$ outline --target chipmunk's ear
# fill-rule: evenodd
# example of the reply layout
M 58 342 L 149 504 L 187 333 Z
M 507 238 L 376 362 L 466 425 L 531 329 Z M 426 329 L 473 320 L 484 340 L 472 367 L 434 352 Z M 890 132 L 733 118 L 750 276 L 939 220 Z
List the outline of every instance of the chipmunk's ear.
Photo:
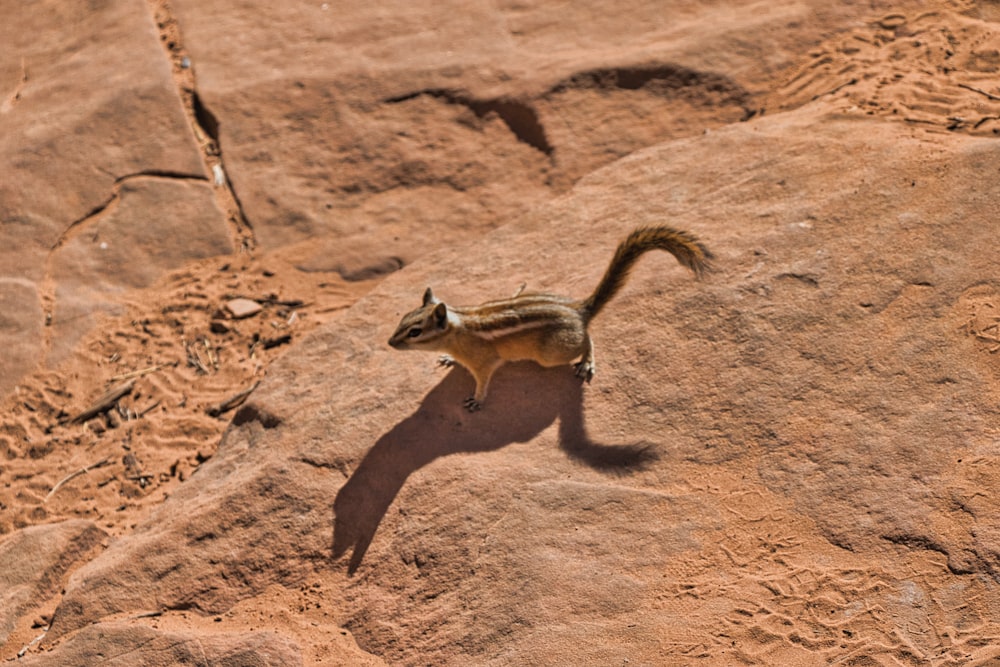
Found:
M 434 320 L 437 327 L 442 329 L 446 325 L 448 312 L 446 304 L 438 301 L 433 312 Z
M 425 292 L 423 296 L 423 307 L 431 304 L 437 304 L 441 302 L 433 295 L 432 288 L 428 287 Z

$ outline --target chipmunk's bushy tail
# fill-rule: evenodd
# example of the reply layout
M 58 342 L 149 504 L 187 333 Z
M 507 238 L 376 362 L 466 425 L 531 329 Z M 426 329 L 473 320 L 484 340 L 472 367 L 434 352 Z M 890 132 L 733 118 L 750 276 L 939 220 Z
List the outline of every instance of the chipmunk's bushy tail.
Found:
M 592 294 L 582 304 L 582 311 L 585 321 L 590 322 L 626 283 L 632 267 L 638 258 L 650 250 L 658 249 L 670 252 L 683 265 L 690 269 L 699 277 L 711 269 L 710 261 L 714 256 L 693 234 L 665 226 L 659 227 L 644 227 L 635 230 L 619 245 L 604 275 Z

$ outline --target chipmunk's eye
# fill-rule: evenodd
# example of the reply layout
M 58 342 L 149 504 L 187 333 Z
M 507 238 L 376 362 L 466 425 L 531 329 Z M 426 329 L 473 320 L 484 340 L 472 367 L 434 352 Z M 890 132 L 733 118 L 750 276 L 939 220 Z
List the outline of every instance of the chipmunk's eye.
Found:
M 410 338 L 415 338 L 421 335 L 422 331 L 420 327 L 414 327 L 408 331 L 407 336 Z

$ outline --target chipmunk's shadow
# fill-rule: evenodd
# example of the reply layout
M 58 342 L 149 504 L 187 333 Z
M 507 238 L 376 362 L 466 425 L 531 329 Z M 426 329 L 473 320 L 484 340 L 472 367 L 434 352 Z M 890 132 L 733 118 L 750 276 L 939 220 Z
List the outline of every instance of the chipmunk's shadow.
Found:
M 410 474 L 440 457 L 462 452 L 469 453 L 493 451 L 512 443 L 530 440 L 555 421 L 559 419 L 559 446 L 571 457 L 598 469 L 620 473 L 641 467 L 656 458 L 655 451 L 648 444 L 615 446 L 594 443 L 587 437 L 582 415 L 582 384 L 570 368 L 540 369 L 537 365 L 526 362 L 506 365 L 494 377 L 489 398 L 481 411 L 469 414 L 462 407 L 462 401 L 472 390 L 472 379 L 464 369 L 455 369 L 427 395 L 416 412 L 399 423 L 376 442 L 338 493 L 333 505 L 334 519 L 332 554 L 335 560 L 352 548 L 348 569 L 352 574 L 360 564 L 386 511 Z

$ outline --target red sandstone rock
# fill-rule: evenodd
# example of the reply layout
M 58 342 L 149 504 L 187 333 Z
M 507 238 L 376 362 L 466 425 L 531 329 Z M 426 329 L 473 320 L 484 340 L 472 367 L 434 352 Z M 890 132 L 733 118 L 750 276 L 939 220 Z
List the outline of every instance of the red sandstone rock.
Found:
M 124 623 L 94 624 L 83 630 L 51 652 L 24 658 L 20 664 L 38 667 L 75 664 L 82 665 L 134 666 L 215 665 L 222 667 L 264 667 L 272 665 L 303 665 L 300 649 L 295 643 L 275 633 L 263 632 L 228 634 L 202 632 L 195 635 L 158 631 L 144 626 L 131 626 Z
M 9 306 L 12 298 L 25 305 L 4 311 L 0 325 L 0 340 L 17 339 L 0 357 L 0 396 L 10 392 L 24 373 L 44 362 L 50 350 L 48 338 L 38 333 L 50 322 L 59 329 L 56 346 L 64 348 L 91 328 L 93 320 L 81 316 L 99 304 L 76 302 L 77 276 L 56 277 L 56 271 L 75 270 L 56 254 L 65 244 L 93 232 L 91 226 L 113 207 L 127 180 L 141 175 L 205 179 L 204 169 L 147 7 L 142 3 L 114 3 L 98 7 L 50 2 L 6 7 L 0 26 L 0 86 L 2 90 L 0 148 L 0 301 Z M 191 212 L 189 207 L 176 208 L 163 191 L 158 202 L 145 200 L 138 233 L 148 238 L 158 234 L 156 252 L 191 258 L 205 255 L 196 242 L 193 254 L 184 254 L 185 242 L 169 224 L 158 228 L 158 222 Z M 132 247 L 135 259 L 154 249 L 142 241 L 142 247 Z M 202 203 L 204 213 L 211 214 L 214 204 L 211 195 Z M 119 290 L 134 283 L 128 278 L 107 287 Z M 225 221 L 216 210 L 214 222 L 225 232 Z M 63 348 L 51 358 L 54 363 L 66 358 Z M 226 252 L 217 246 L 211 252 Z
M 159 278 L 191 261 L 228 253 L 232 246 L 226 226 L 208 185 L 197 181 L 142 177 L 121 182 L 117 195 L 120 200 L 115 207 L 87 223 L 86 228 L 70 235 L 51 255 L 52 267 L 50 275 L 56 284 L 48 361 L 54 363 L 64 360 L 86 332 L 104 313 L 121 314 L 124 310 L 120 295 L 125 289 L 147 287 Z M 151 212 L 155 212 L 155 220 L 150 220 Z
M 993 501 L 977 492 L 990 445 L 988 393 L 996 360 L 962 326 L 973 301 L 994 298 L 977 286 L 995 262 L 977 249 L 990 244 L 990 198 L 964 198 L 962 184 L 984 169 L 1000 169 L 988 141 L 929 133 L 897 123 L 819 115 L 808 109 L 645 150 L 584 180 L 570 194 L 460 254 L 442 252 L 391 280 L 273 367 L 267 380 L 240 411 L 216 455 L 143 526 L 74 574 L 48 637 L 52 640 L 105 616 L 160 605 L 218 612 L 276 582 L 289 586 L 316 575 L 340 582 L 340 594 L 329 600 L 363 647 L 393 662 L 655 661 L 672 655 L 757 656 L 768 661 L 841 656 L 875 645 L 932 654 L 931 628 L 990 623 L 986 606 L 933 608 L 903 643 L 897 621 L 861 610 L 881 608 L 908 615 L 913 595 L 936 599 L 960 584 L 963 600 L 988 596 L 989 584 L 975 577 L 948 582 L 952 572 L 988 576 L 998 567 L 988 534 Z M 460 406 L 472 383 L 464 370 L 436 371 L 432 354 L 399 356 L 378 344 L 428 283 L 446 300 L 466 304 L 510 291 L 520 282 L 582 297 L 596 282 L 615 243 L 630 228 L 663 220 L 698 233 L 718 255 L 719 272 L 700 284 L 664 255 L 644 258 L 627 289 L 593 325 L 599 371 L 591 386 L 581 387 L 570 371 L 515 364 L 500 370 L 484 411 L 470 416 Z M 973 635 L 964 633 L 948 654 L 972 655 Z M 822 615 L 806 613 L 817 598 L 830 602 Z M 812 636 L 808 652 L 787 637 Z
M 236 646 L 254 661 L 272 648 L 294 664 L 373 664 L 348 639 L 328 656 L 318 653 L 338 627 L 349 629 L 361 648 L 393 664 L 972 663 L 994 661 L 998 525 L 995 419 L 1000 346 L 995 229 L 996 155 L 995 12 L 983 4 L 959 14 L 944 6 L 718 2 L 622 5 L 621 11 L 544 5 L 357 7 L 256 5 L 242 14 L 223 4 L 177 2 L 176 11 L 197 72 L 203 117 L 214 117 L 230 176 L 261 248 L 286 262 L 279 273 L 305 305 L 348 281 L 406 268 L 290 349 L 237 411 L 220 445 L 193 413 L 253 384 L 226 385 L 234 366 L 264 367 L 245 326 L 291 327 L 299 311 L 243 321 L 209 341 L 209 314 L 226 290 L 244 291 L 237 264 L 186 269 L 166 286 L 127 295 L 156 316 L 101 320 L 114 347 L 88 347 L 92 358 L 173 350 L 168 343 L 197 331 L 199 357 L 137 383 L 133 406 L 158 405 L 165 417 L 132 423 L 127 409 L 99 431 L 52 428 L 57 405 L 74 401 L 51 376 L 33 377 L 0 432 L 5 527 L 92 510 L 121 537 L 71 575 L 44 639 L 30 652 L 39 665 L 90 659 L 96 646 L 173 648 Z M 667 255 L 644 257 L 627 288 L 593 325 L 599 374 L 583 387 L 570 371 L 512 363 L 497 374 L 485 410 L 470 416 L 460 406 L 472 383 L 464 370 L 440 371 L 432 355 L 398 355 L 383 343 L 428 284 L 448 303 L 473 303 L 528 287 L 582 297 L 593 287 L 620 237 L 637 225 L 664 223 L 695 231 L 717 253 L 718 272 L 697 283 Z M 60 497 L 79 499 L 58 508 L 40 502 L 74 449 L 87 463 L 114 450 L 115 465 Z M 35 275 L 26 271 L 25 288 L 3 303 L 28 303 Z M 209 401 L 193 391 L 211 380 L 226 393 Z M 58 248 L 72 253 L 88 238 L 81 229 Z M 303 305 L 301 318 L 319 318 L 324 309 Z M 152 467 L 175 450 L 175 465 Z
M 94 554 L 107 535 L 90 522 L 82 520 L 70 520 L 64 522 L 25 528 L 0 541 L 0 644 L 5 643 L 21 619 L 33 613 L 59 593 L 69 572 Z

